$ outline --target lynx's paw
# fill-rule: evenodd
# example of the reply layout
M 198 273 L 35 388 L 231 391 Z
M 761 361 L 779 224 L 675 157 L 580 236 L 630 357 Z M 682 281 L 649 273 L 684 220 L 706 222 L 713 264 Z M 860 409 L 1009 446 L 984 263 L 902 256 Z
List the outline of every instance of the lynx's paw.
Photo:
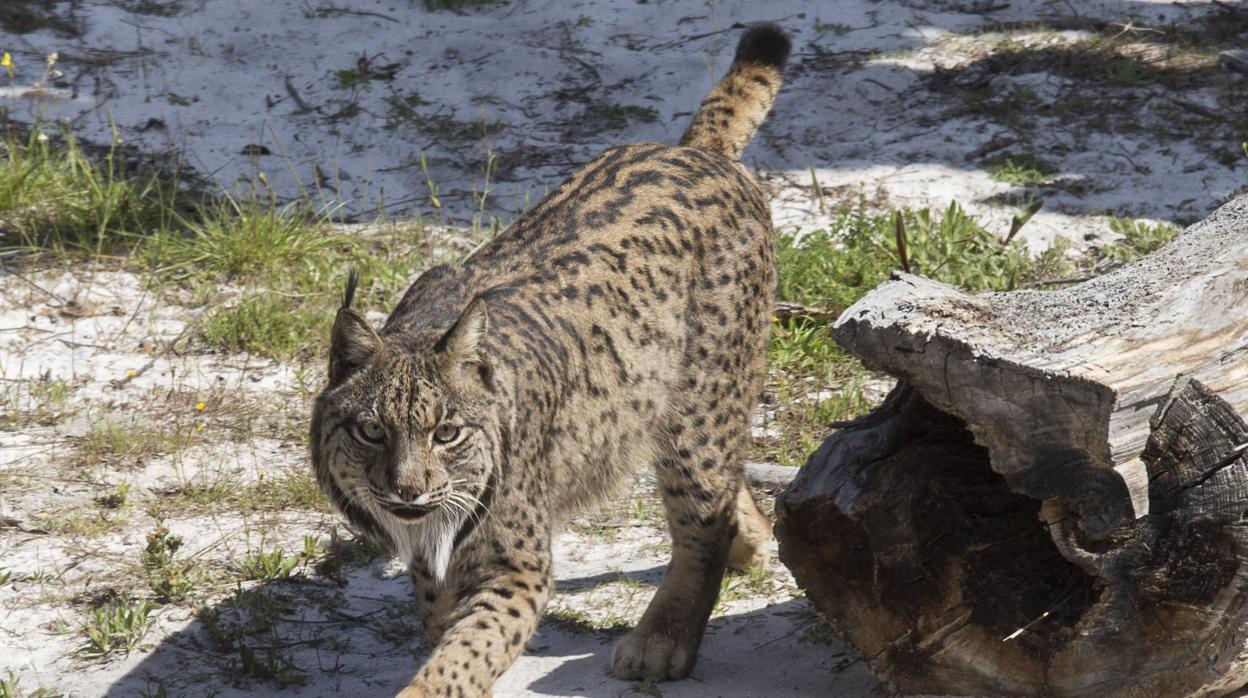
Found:
M 637 680 L 648 679 L 654 681 L 681 679 L 689 675 L 696 661 L 698 643 L 695 639 L 675 636 L 666 629 L 648 628 L 644 623 L 621 638 L 616 644 L 612 658 L 613 671 L 616 677 L 627 680 Z

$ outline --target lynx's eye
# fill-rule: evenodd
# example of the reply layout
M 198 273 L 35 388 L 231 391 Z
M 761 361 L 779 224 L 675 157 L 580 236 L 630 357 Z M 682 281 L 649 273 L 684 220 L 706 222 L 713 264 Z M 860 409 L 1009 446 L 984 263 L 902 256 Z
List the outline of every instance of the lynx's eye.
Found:
M 377 422 L 370 420 L 363 420 L 356 423 L 354 433 L 357 439 L 371 445 L 379 445 L 385 442 L 386 438 L 386 433 L 383 427 Z
M 440 444 L 448 444 L 455 441 L 459 438 L 461 431 L 460 427 L 445 423 L 438 426 L 434 431 L 433 435 L 434 441 Z

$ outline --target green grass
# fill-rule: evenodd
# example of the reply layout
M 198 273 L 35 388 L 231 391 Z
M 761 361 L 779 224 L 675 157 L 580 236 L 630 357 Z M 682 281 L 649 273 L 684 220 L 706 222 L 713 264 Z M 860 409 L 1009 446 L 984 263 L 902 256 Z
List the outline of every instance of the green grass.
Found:
M 297 555 L 293 556 L 287 555 L 281 548 L 275 548 L 267 552 L 261 550 L 247 556 L 238 565 L 240 577 L 244 580 L 271 580 L 288 578 L 303 559 Z
M 174 281 L 220 281 L 239 278 L 252 279 L 277 273 L 281 275 L 298 275 L 314 271 L 324 257 L 358 244 L 357 240 L 331 231 L 327 212 L 312 210 L 299 204 L 280 205 L 274 197 L 264 198 L 254 194 L 244 199 L 223 196 L 197 207 L 192 215 L 178 218 L 182 232 L 154 237 L 143 251 L 143 255 L 163 278 Z
M 168 17 L 176 16 L 182 12 L 184 8 L 181 0 L 113 0 L 119 3 L 122 8 L 132 13 L 151 16 Z
M 72 134 L 64 131 L 57 139 L 48 138 L 39 124 L 24 138 L 1 117 L 0 122 L 0 251 L 11 250 L 117 254 L 132 251 L 145 234 L 170 227 L 180 196 L 170 177 L 159 173 L 139 174 L 132 172 L 125 153 L 114 143 L 101 157 L 90 157 Z
M 891 215 L 871 216 L 860 210 L 843 210 L 827 229 L 795 234 L 781 233 L 777 239 L 778 293 L 782 300 L 826 308 L 836 315 L 901 267 Z M 1038 281 L 1036 261 L 1019 241 L 1007 245 L 964 212 L 955 202 L 942 212 L 925 209 L 900 211 L 904 223 L 907 258 L 914 272 L 974 292 L 993 290 L 1012 290 Z
M 816 316 L 776 320 L 768 353 L 768 393 L 774 398 L 768 410 L 773 416 L 765 426 L 775 433 L 753 440 L 752 458 L 799 466 L 829 433 L 828 422 L 847 420 L 864 412 L 871 406 L 861 389 L 868 375 L 859 362 L 847 354 L 830 336 L 830 321 L 902 266 L 892 215 L 870 215 L 861 208 L 842 210 L 826 229 L 797 233 L 781 233 L 776 241 L 779 299 L 822 311 Z M 1075 265 L 1067 259 L 1065 240 L 1034 256 L 1019 242 L 1003 243 L 1004 230 L 999 237 L 981 226 L 954 203 L 943 211 L 901 210 L 906 256 L 913 272 L 974 292 L 1013 290 L 1072 273 Z
M 58 423 L 76 410 L 71 400 L 75 390 L 71 384 L 64 380 L 31 379 L 23 381 L 16 380 L 0 382 L 0 426 L 15 427 L 33 425 L 48 426 Z
M 155 236 L 141 254 L 166 282 L 197 290 L 210 307 L 199 322 L 200 337 L 211 346 L 234 352 L 243 352 L 283 360 L 322 353 L 349 267 L 362 272 L 361 307 L 383 302 L 391 305 L 413 271 L 425 264 L 419 247 L 424 235 L 420 225 L 365 239 L 340 233 L 326 213 L 255 196 L 242 200 L 225 197 L 208 206 L 199 207 L 194 218 L 183 220 L 186 233 Z M 242 293 L 231 300 L 217 291 L 223 285 L 241 288 Z
M 82 465 L 91 466 L 103 464 L 122 464 L 136 466 L 156 456 L 179 452 L 196 441 L 195 433 L 189 424 L 157 427 L 135 420 L 125 424 L 105 419 L 95 422 L 87 433 L 76 441 L 77 462 Z
M 28 691 L 21 688 L 19 677 L 10 669 L 5 669 L 4 676 L 0 677 L 0 698 L 62 698 L 67 695 L 53 689 L 41 687 Z
M 1152 223 L 1131 219 L 1110 218 L 1110 229 L 1122 237 L 1113 243 L 1099 248 L 1099 252 L 1104 258 L 1119 262 L 1124 262 L 1133 260 L 1157 250 L 1172 240 L 1180 232 L 1174 226 L 1164 223 Z
M 300 202 L 285 204 L 260 193 L 264 180 L 260 177 L 250 194 L 242 196 L 179 193 L 176 174 L 138 172 L 118 145 L 94 157 L 69 134 L 53 139 L 41 137 L 39 125 L 22 139 L 3 120 L 0 152 L 0 254 L 50 255 L 56 258 L 85 254 L 94 259 L 115 258 L 123 265 L 136 265 L 151 272 L 154 292 L 168 297 L 183 291 L 210 307 L 196 319 L 199 337 L 212 347 L 282 359 L 321 353 L 348 268 L 358 267 L 365 277 L 361 305 L 384 302 L 389 305 L 415 270 L 424 264 L 420 224 L 409 225 L 400 233 L 363 238 L 342 233 L 331 220 L 332 212 Z M 8 386 L 0 398 L 0 423 L 19 414 Z M 118 451 L 114 442 L 104 450 Z
M 125 525 L 125 519 L 111 517 L 104 511 L 93 511 L 82 509 L 75 509 L 59 512 L 44 521 L 43 525 L 49 532 L 63 536 L 79 538 L 94 538 L 118 529 Z
M 800 466 L 828 435 L 830 423 L 846 421 L 865 413 L 873 406 L 863 393 L 861 385 L 866 373 L 857 362 L 842 354 L 833 365 L 835 371 L 825 371 L 826 380 L 794 380 L 785 372 L 774 372 L 770 380 L 775 403 L 769 407 L 775 415 L 767 426 L 778 433 L 773 436 L 756 438 L 754 445 L 754 457 L 760 460 L 791 466 Z M 828 329 L 824 326 L 821 330 L 826 335 Z
M 161 493 L 165 496 L 150 508 L 154 515 L 181 516 L 188 514 L 209 513 L 227 510 L 238 512 L 299 510 L 330 512 L 330 507 L 315 481 L 307 472 L 283 472 L 252 483 L 239 482 L 237 478 L 229 477 L 210 482 L 191 482 Z
M 1016 186 L 1042 184 L 1048 182 L 1057 171 L 1056 167 L 1032 154 L 1025 153 L 1019 154 L 1005 152 L 987 159 L 984 164 L 990 177 L 995 180 Z
M 283 615 L 293 610 L 294 606 L 289 599 L 258 589 L 244 589 L 240 586 L 232 595 L 214 606 L 201 608 L 197 614 L 215 650 L 234 656 L 228 661 L 229 667 L 242 677 L 270 682 L 280 687 L 307 684 L 307 675 L 281 652 L 283 642 L 279 639 L 278 625 Z
M 235 303 L 209 312 L 201 327 L 202 338 L 210 345 L 232 352 L 242 352 L 283 359 L 305 351 L 309 353 L 321 337 L 327 336 L 333 317 L 325 303 L 309 303 L 307 297 L 285 297 L 266 290 L 256 290 Z
M 154 621 L 152 614 L 158 606 L 148 601 L 140 601 L 134 604 L 120 600 L 107 602 L 103 607 L 93 609 L 81 629 L 87 641 L 79 652 L 84 656 L 90 658 L 99 658 L 118 653 L 128 654 L 140 644 Z
M 721 586 L 718 602 L 723 604 L 765 596 L 771 592 L 773 584 L 770 570 L 766 566 L 761 565 L 751 567 L 740 573 L 726 573 L 721 581 Z
M 568 631 L 580 633 L 602 633 L 615 634 L 625 632 L 633 628 L 634 623 L 628 619 L 614 612 L 609 611 L 600 617 L 596 617 L 587 611 L 561 606 L 550 606 L 545 611 L 543 620 Z

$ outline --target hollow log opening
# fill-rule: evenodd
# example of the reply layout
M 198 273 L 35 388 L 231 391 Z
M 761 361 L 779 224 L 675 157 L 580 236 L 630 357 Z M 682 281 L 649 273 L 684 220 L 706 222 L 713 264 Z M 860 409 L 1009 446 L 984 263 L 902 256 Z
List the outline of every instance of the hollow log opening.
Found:
M 1039 681 L 1049 660 L 1074 632 L 1075 625 L 1097 597 L 1093 578 L 1061 555 L 1040 518 L 1041 502 L 1009 491 L 1004 478 L 991 469 L 987 450 L 976 444 L 962 420 L 934 408 L 909 386 L 901 386 L 869 417 L 842 432 L 811 459 L 828 459 L 838 447 L 854 454 L 855 468 L 838 473 L 839 481 L 814 488 L 822 495 L 834 490 L 838 494 L 817 506 L 795 494 L 781 499 L 782 542 L 795 539 L 838 541 L 835 545 L 785 546 L 785 560 L 806 587 L 814 604 L 841 628 L 853 628 L 853 643 L 873 663 L 886 664 L 897 687 L 926 681 L 948 647 L 927 642 L 929 637 L 959 635 L 957 648 L 1005 663 Z M 1002 689 L 995 676 L 974 680 L 969 674 L 958 681 L 982 684 L 986 693 Z M 860 601 L 847 603 L 845 593 L 862 595 Z M 791 494 L 804 486 L 795 481 Z

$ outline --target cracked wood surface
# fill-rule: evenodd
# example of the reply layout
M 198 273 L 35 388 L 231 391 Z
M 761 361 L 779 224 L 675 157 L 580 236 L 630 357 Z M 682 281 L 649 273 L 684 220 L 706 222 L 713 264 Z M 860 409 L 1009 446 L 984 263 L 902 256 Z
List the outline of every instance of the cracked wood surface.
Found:
M 1248 534 L 1242 525 L 1248 509 L 1248 268 L 1248 197 L 1229 203 L 1157 253 L 1098 279 L 1062 291 L 970 295 L 920 277 L 900 273 L 842 314 L 833 331 L 838 340 L 870 366 L 900 378 L 898 389 L 875 412 L 829 437 L 778 501 L 778 532 L 782 557 L 822 612 L 866 657 L 876 675 L 898 693 L 1087 696 L 1217 696 L 1248 682 Z

